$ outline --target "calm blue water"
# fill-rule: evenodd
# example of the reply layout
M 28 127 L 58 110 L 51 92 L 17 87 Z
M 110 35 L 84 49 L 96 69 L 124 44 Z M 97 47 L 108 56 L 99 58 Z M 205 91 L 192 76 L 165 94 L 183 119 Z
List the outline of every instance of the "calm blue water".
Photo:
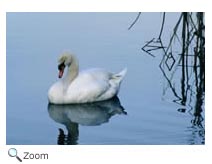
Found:
M 159 53 L 157 58 L 152 58 L 139 49 L 142 45 L 156 35 L 158 35 L 162 16 L 160 13 L 143 13 L 135 26 L 129 31 L 127 29 L 135 18 L 138 13 L 7 13 L 7 134 L 7 144 L 29 145 L 70 144 L 131 144 L 204 144 L 204 135 L 202 135 L 204 128 L 204 119 L 203 122 L 203 127 L 195 126 L 191 123 L 194 118 L 193 111 L 179 112 L 179 109 L 188 108 L 173 102 L 174 98 L 173 94 L 168 91 L 164 97 L 163 90 L 166 82 L 158 66 L 162 56 Z M 117 99 L 101 103 L 88 105 L 48 106 L 47 92 L 49 88 L 54 82 L 58 80 L 57 58 L 60 53 L 67 50 L 71 51 L 79 58 L 80 70 L 95 67 L 101 67 L 113 72 L 117 72 L 126 67 L 128 68 L 128 73 L 122 84 L 120 92 Z M 175 20 L 179 14 L 173 12 L 167 19 L 166 29 L 174 26 Z M 167 31 L 164 36 L 169 37 L 171 31 Z

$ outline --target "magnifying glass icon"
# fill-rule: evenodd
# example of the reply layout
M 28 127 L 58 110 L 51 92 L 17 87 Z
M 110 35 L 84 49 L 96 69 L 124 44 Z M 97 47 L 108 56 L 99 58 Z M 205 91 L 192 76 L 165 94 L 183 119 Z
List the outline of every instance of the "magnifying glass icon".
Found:
M 11 157 L 16 157 L 16 158 L 19 162 L 23 162 L 22 161 L 17 155 L 17 150 L 14 148 L 10 148 L 8 151 L 8 155 Z

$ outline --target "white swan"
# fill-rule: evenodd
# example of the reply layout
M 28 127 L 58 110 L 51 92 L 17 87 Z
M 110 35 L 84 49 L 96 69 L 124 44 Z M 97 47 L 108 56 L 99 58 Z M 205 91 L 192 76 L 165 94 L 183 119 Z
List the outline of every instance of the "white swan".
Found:
M 65 104 L 84 103 L 100 101 L 106 100 L 111 98 L 115 96 L 118 92 L 122 81 L 127 71 L 126 68 L 119 73 L 115 74 L 108 72 L 105 70 L 97 68 L 89 69 L 78 73 L 79 71 L 78 61 L 74 55 L 67 53 L 63 53 L 59 58 L 58 62 L 59 76 L 60 79 L 63 75 L 65 67 L 68 67 L 67 75 L 61 80 L 52 85 L 49 90 L 48 95 L 49 102 L 55 104 Z

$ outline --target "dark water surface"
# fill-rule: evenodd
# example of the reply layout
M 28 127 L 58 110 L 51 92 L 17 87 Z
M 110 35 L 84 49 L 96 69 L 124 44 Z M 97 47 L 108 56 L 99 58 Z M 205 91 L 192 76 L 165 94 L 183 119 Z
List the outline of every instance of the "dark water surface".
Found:
M 195 117 L 193 108 L 172 102 L 176 98 L 171 91 L 163 92 L 166 85 L 166 80 L 158 66 L 162 56 L 160 53 L 157 58 L 152 58 L 140 50 L 141 46 L 148 40 L 158 34 L 161 20 L 161 13 L 144 13 L 134 28 L 129 31 L 127 29 L 138 13 L 7 13 L 7 134 L 7 144 L 27 144 L 43 145 L 58 144 L 128 144 L 204 144 L 204 110 L 200 113 L 202 118 L 198 124 L 194 124 Z M 128 68 L 128 72 L 122 84 L 118 97 L 108 101 L 91 104 L 58 106 L 56 105 L 48 105 L 47 93 L 50 86 L 57 80 L 57 56 L 65 50 L 69 50 L 77 55 L 81 70 L 88 68 L 97 67 L 104 68 L 113 72 L 117 72 L 126 67 Z M 173 12 L 168 18 L 167 30 L 174 25 L 179 14 Z M 166 30 L 165 38 L 170 36 L 170 31 Z M 196 99 L 192 99 L 190 104 L 195 104 Z

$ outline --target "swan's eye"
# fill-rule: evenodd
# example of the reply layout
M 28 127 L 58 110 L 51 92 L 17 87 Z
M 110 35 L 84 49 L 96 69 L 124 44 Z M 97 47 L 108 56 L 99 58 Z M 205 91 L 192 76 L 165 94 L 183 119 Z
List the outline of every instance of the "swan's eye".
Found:
M 66 64 L 62 63 L 58 65 L 58 70 L 61 70 L 59 71 L 64 70 L 65 66 L 65 65 Z

